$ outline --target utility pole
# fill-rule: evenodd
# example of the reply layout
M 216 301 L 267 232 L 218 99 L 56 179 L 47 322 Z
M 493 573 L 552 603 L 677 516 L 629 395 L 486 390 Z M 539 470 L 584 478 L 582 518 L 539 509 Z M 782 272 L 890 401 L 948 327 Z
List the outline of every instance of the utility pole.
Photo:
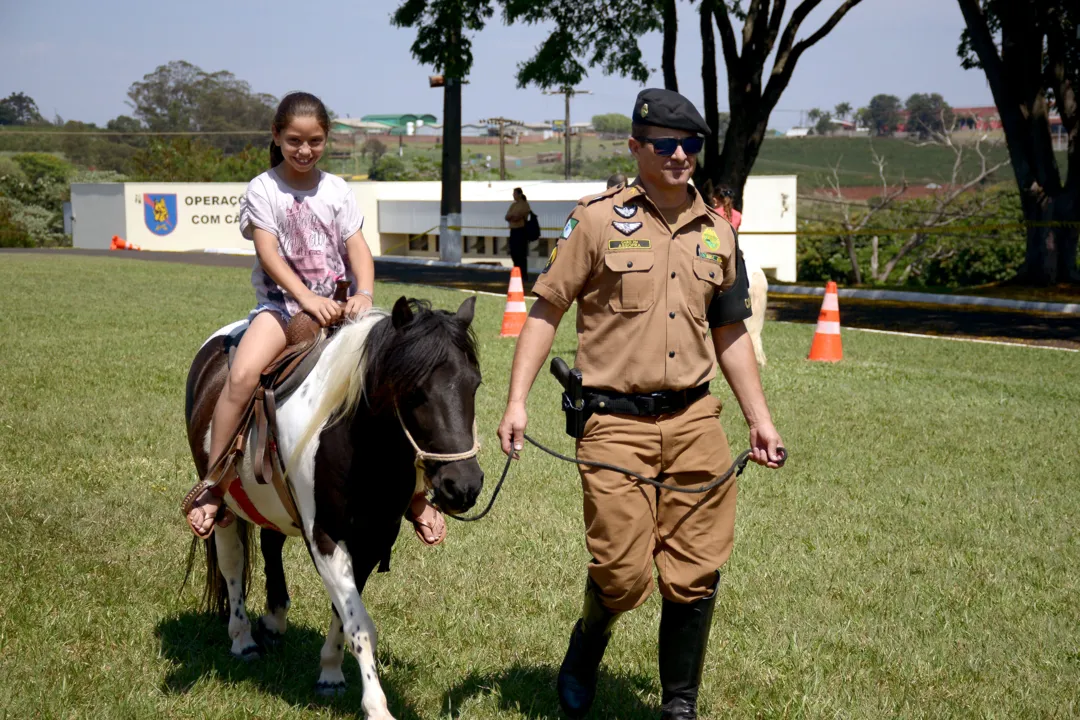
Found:
M 591 94 L 590 91 L 576 89 L 566 86 L 558 91 L 544 91 L 544 94 L 551 95 L 565 95 L 565 103 L 564 136 L 565 143 L 564 162 L 564 173 L 565 179 L 569 180 L 571 176 L 571 155 L 570 106 L 571 96 L 581 94 Z
M 523 125 L 522 122 L 510 119 L 501 116 L 496 118 L 482 119 L 478 122 L 486 124 L 494 124 L 498 125 L 499 141 L 499 162 L 500 180 L 506 180 L 505 153 L 505 143 L 504 128 L 506 124 L 517 125 Z

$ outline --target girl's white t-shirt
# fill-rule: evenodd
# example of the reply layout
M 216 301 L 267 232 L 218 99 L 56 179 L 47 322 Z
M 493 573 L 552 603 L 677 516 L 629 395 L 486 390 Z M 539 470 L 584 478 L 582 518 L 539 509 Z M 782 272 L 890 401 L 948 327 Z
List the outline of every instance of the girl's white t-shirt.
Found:
M 239 225 L 243 237 L 253 241 L 255 227 L 270 233 L 278 238 L 278 253 L 311 291 L 323 297 L 333 297 L 337 279 L 354 281 L 345 246 L 345 241 L 362 228 L 364 219 L 358 208 L 353 192 L 340 177 L 317 170 L 321 176 L 316 187 L 310 190 L 298 190 L 287 185 L 273 168 L 251 180 L 240 203 Z M 251 279 L 259 306 L 277 310 L 287 319 L 301 310 L 299 302 L 269 277 L 256 257 Z

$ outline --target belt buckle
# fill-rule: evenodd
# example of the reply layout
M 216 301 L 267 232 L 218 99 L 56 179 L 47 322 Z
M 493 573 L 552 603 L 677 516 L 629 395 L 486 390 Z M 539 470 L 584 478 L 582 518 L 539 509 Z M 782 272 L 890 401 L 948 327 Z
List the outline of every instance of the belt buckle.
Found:
M 671 409 L 671 405 L 669 393 L 662 391 L 650 393 L 649 397 L 652 404 L 652 412 L 656 415 L 670 414 Z

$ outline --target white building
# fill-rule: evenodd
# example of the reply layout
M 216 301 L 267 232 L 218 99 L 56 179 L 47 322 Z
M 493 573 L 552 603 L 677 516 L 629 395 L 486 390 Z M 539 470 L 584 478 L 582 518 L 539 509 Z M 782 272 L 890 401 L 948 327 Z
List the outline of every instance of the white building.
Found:
M 241 236 L 237 227 L 239 201 L 246 187 L 245 183 L 123 183 L 77 184 L 71 186 L 74 246 L 81 248 L 107 249 L 114 234 L 149 251 L 206 251 L 252 253 L 252 244 Z M 509 266 L 508 229 L 503 217 L 511 202 L 513 188 L 521 186 L 539 220 L 543 237 L 530 249 L 530 269 L 541 271 L 570 213 L 580 198 L 604 191 L 605 182 L 520 181 L 462 182 L 463 262 Z M 374 255 L 437 259 L 441 184 L 437 182 L 350 182 L 366 221 L 362 231 Z M 795 282 L 796 176 L 755 176 L 747 180 L 739 247 L 780 281 Z

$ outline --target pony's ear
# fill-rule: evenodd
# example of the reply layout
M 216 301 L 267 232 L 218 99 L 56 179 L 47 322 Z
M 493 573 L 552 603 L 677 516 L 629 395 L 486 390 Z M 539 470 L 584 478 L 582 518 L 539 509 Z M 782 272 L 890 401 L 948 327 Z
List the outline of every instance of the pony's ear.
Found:
M 465 325 L 469 325 L 472 321 L 474 317 L 476 298 L 476 296 L 471 296 L 464 301 L 456 312 L 456 318 L 462 321 Z
M 395 303 L 392 310 L 392 323 L 395 329 L 399 329 L 408 324 L 413 318 L 413 312 L 409 302 L 405 296 L 401 296 Z

